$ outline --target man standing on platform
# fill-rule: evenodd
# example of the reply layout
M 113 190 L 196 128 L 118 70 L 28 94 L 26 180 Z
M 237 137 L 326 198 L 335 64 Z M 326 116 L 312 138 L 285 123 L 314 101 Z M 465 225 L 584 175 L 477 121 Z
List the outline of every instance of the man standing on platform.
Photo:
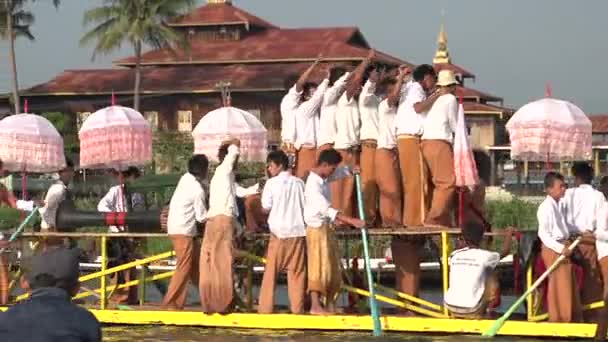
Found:
M 72 202 L 70 194 L 68 190 L 68 185 L 72 180 L 74 173 L 74 165 L 72 161 L 66 158 L 66 167 L 62 170 L 58 172 L 59 179 L 52 185 L 49 187 L 44 200 L 44 207 L 40 208 L 41 222 L 41 232 L 57 232 L 61 227 L 56 227 L 56 218 L 59 207 L 64 201 Z M 64 243 L 64 238 L 49 238 L 44 239 L 44 248 L 53 245 L 59 245 Z
M 274 151 L 268 155 L 267 170 L 270 178 L 266 183 L 262 195 L 262 207 L 269 215 L 268 220 L 269 228 L 271 233 L 266 256 L 266 265 L 260 291 L 258 312 L 264 314 L 272 313 L 274 305 L 274 293 L 277 275 L 283 271 L 287 272 L 288 291 L 291 313 L 302 314 L 304 310 L 304 299 L 306 291 L 306 228 L 304 220 L 304 181 L 288 173 L 288 157 L 283 151 Z
M 317 147 L 318 151 L 317 155 L 323 150 L 333 148 L 335 140 L 336 128 L 336 121 L 335 116 L 337 108 L 337 102 L 344 92 L 350 73 L 343 68 L 337 67 L 330 70 L 329 83 L 329 87 L 325 93 L 322 106 L 321 106 L 318 138 Z
M 200 240 L 198 240 L 199 232 L 198 225 L 205 220 L 207 211 L 205 203 L 206 197 L 201 183 L 207 178 L 208 168 L 208 158 L 204 155 L 195 155 L 188 161 L 188 172 L 181 177 L 171 199 L 167 223 L 167 232 L 170 237 L 176 256 L 176 266 L 175 273 L 171 279 L 168 290 L 162 302 L 163 307 L 179 310 L 183 309 L 187 298 L 189 281 L 198 286 L 199 279 Z
M 199 289 L 203 311 L 207 313 L 226 313 L 233 301 L 233 263 L 234 255 L 233 251 L 234 233 L 239 224 L 236 220 L 238 213 L 236 202 L 236 185 L 234 171 L 237 165 L 240 152 L 240 142 L 237 138 L 225 142 L 219 147 L 218 158 L 220 163 L 216 168 L 210 183 L 210 202 L 200 256 L 200 272 Z
M 452 207 L 454 202 L 455 188 L 454 158 L 452 145 L 457 123 L 458 103 L 454 93 L 458 82 L 451 70 L 441 70 L 439 74 L 437 85 L 442 95 L 438 97 L 427 114 L 423 126 L 423 133 L 421 139 L 422 154 L 432 186 L 431 206 L 425 223 L 432 225 L 439 225 L 448 227 L 452 225 Z
M 295 111 L 297 129 L 295 147 L 297 151 L 296 176 L 303 179 L 316 164 L 317 154 L 317 137 L 319 129 L 319 112 L 323 101 L 324 95 L 328 87 L 329 81 L 329 77 L 322 81 L 320 85 L 314 83 L 308 82 L 303 86 L 303 92 L 300 104 Z
M 572 171 L 574 178 L 575 187 L 567 189 L 564 196 L 560 203 L 565 220 L 571 235 L 582 235 L 583 238 L 577 249 L 582 257 L 579 264 L 583 269 L 583 287 L 581 293 L 581 301 L 582 305 L 590 304 L 603 299 L 603 285 L 601 271 L 598 258 L 594 233 L 598 225 L 598 214 L 604 205 L 605 197 L 600 191 L 595 190 L 591 184 L 593 180 L 593 169 L 588 163 L 581 162 L 573 164 Z M 597 322 L 597 310 L 587 310 L 582 313 L 586 323 Z
M 371 62 L 375 55 L 374 50 L 370 50 L 370 52 L 366 59 L 357 67 L 349 77 L 345 92 L 338 101 L 335 120 L 336 124 L 336 132 L 334 148 L 340 153 L 342 161 L 341 166 L 353 167 L 359 165 L 359 152 L 361 120 L 358 99 L 362 89 L 364 73 Z M 354 186 L 354 177 L 350 176 L 331 183 L 332 202 L 332 207 L 337 209 L 346 216 L 353 216 Z
M 300 104 L 305 84 L 320 61 L 320 57 L 299 77 L 287 78 L 285 88 L 289 89 L 288 93 L 283 98 L 280 105 L 281 119 L 281 136 L 282 142 L 281 149 L 290 157 L 290 168 L 295 168 L 296 157 L 296 149 L 294 145 L 296 142 L 296 134 L 297 130 L 296 123 L 296 116 L 295 112 Z M 292 86 L 293 78 L 297 79 L 296 83 Z

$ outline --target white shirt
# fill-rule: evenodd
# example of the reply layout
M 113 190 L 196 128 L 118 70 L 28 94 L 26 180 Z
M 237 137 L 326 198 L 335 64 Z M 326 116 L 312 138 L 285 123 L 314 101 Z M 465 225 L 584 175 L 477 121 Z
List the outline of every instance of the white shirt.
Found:
M 357 101 L 354 98 L 348 99 L 346 92 L 339 98 L 335 117 L 336 127 L 336 132 L 334 148 L 339 149 L 347 149 L 359 144 L 359 136 L 361 127 L 359 106 Z
M 596 247 L 598 256 L 598 260 L 600 260 L 608 255 L 608 202 L 604 200 L 604 202 L 597 214 L 596 224 L 597 224 L 594 234 L 596 238 Z
M 539 224 L 538 231 L 538 236 L 543 244 L 547 247 L 559 254 L 561 254 L 565 246 L 561 241 L 567 240 L 569 237 L 569 230 L 558 204 L 552 197 L 548 196 L 540 205 L 537 212 L 537 219 Z
M 467 247 L 453 252 L 449 259 L 449 288 L 445 296 L 444 300 L 447 305 L 463 308 L 475 308 L 480 302 L 483 296 L 485 289 L 485 283 L 487 278 L 498 264 L 500 260 L 499 253 L 489 251 L 480 249 Z
M 571 233 L 580 234 L 587 231 L 592 232 L 596 231 L 598 213 L 606 201 L 604 195 L 600 192 L 596 190 L 589 184 L 584 184 L 577 187 L 567 189 L 564 197 L 560 201 L 560 206 L 566 222 Z
M 300 99 L 302 92 L 297 92 L 295 84 L 283 98 L 280 105 L 281 117 L 281 138 L 283 142 L 288 143 L 295 143 L 296 138 L 296 134 L 295 111 L 299 105 Z
M 452 144 L 456 128 L 458 109 L 458 105 L 456 97 L 452 94 L 446 94 L 439 97 L 434 103 L 426 115 L 424 120 L 422 140 L 444 140 Z
M 186 173 L 180 179 L 174 192 L 170 202 L 167 225 L 168 235 L 178 235 L 193 236 L 197 235 L 196 222 L 202 222 L 206 219 L 207 213 L 205 205 L 205 192 L 200 182 L 191 173 Z
M 210 197 L 209 208 L 207 216 L 209 218 L 219 215 L 223 215 L 231 217 L 238 217 L 238 209 L 236 203 L 236 184 L 233 170 L 234 164 L 240 152 L 238 146 L 232 145 L 228 147 L 228 152 L 221 164 L 218 165 L 212 178 L 210 184 Z
M 323 98 L 328 86 L 329 80 L 326 79 L 319 85 L 313 95 L 308 100 L 301 103 L 295 111 L 296 133 L 296 140 L 294 146 L 298 149 L 303 146 L 307 146 L 316 147 L 317 143 L 317 133 L 319 125 L 319 111 L 323 102 Z
M 342 96 L 346 86 L 346 80 L 348 77 L 349 73 L 347 72 L 334 83 L 325 93 L 320 113 L 319 133 L 317 139 L 318 147 L 327 144 L 333 144 L 335 140 L 336 128 L 335 115 L 337 108 L 338 99 Z
M 359 105 L 361 121 L 360 140 L 377 140 L 379 133 L 379 111 L 378 107 L 382 99 L 375 94 L 376 88 L 376 83 L 368 80 L 365 84 L 359 98 Z
M 397 146 L 396 140 L 395 127 L 395 121 L 397 113 L 397 109 L 393 107 L 389 106 L 387 98 L 380 103 L 378 111 L 379 111 L 379 133 L 377 141 L 377 148 L 392 149 Z
M 420 84 L 414 81 L 411 81 L 406 84 L 405 96 L 400 97 L 400 103 L 398 107 L 396 122 L 396 135 L 422 135 L 423 131 L 424 119 L 427 113 L 417 113 L 414 109 L 414 104 L 424 101 L 427 97 L 426 93 Z
M 281 239 L 300 237 L 306 236 L 306 226 L 304 220 L 304 208 L 305 198 L 304 193 L 305 183 L 300 179 L 291 175 L 289 171 L 284 171 L 267 181 L 262 194 L 261 205 L 266 210 L 270 210 L 268 221 L 270 231 L 276 236 Z
M 339 211 L 331 207 L 331 197 L 329 183 L 328 181 L 323 179 L 318 175 L 311 171 L 307 178 L 305 188 L 305 195 L 304 218 L 306 225 L 309 227 L 319 228 L 325 224 L 328 224 L 334 221 Z
M 126 197 L 123 190 L 120 185 L 115 185 L 109 189 L 105 196 L 99 201 L 97 208 L 98 212 L 127 212 L 126 203 Z M 124 227 L 110 226 L 109 231 L 113 233 L 124 231 Z
M 55 227 L 57 210 L 63 200 L 65 200 L 67 191 L 67 186 L 61 182 L 59 182 L 50 186 L 45 197 L 45 206 L 40 209 L 41 219 L 41 228 L 47 229 L 53 227 Z

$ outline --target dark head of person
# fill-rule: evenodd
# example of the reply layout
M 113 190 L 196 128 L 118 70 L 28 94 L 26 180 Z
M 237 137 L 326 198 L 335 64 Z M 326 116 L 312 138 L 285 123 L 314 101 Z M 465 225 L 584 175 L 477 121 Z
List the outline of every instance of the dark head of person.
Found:
M 413 80 L 419 83 L 426 92 L 434 88 L 437 81 L 437 75 L 432 65 L 426 64 L 422 64 L 415 68 L 412 74 Z
M 68 184 L 72 181 L 74 174 L 74 164 L 72 160 L 68 158 L 66 158 L 66 164 L 65 168 L 64 168 L 58 172 L 59 176 L 59 178 L 63 183 L 67 185 Z
M 276 150 L 278 151 L 273 151 L 268 154 L 267 159 L 267 172 L 270 177 L 275 177 L 280 173 L 284 171 L 288 170 L 289 160 L 287 154 L 280 150 Z
M 306 82 L 303 86 L 303 92 L 302 90 L 301 100 L 304 101 L 308 101 L 313 95 L 317 89 L 318 85 L 317 83 L 313 82 Z
M 590 164 L 586 162 L 575 162 L 572 167 L 572 173 L 574 177 L 574 181 L 576 186 L 587 184 L 592 184 L 593 180 L 594 171 Z
M 316 172 L 320 177 L 325 179 L 331 176 L 335 171 L 339 165 L 342 161 L 342 157 L 338 151 L 332 148 L 330 149 L 324 150 L 320 153 L 317 161 Z
M 192 156 L 188 162 L 188 172 L 200 181 L 203 180 L 207 177 L 209 164 L 208 159 L 204 154 L 199 154 Z
M 330 69 L 329 76 L 329 86 L 333 86 L 335 82 L 339 79 L 347 72 L 346 68 L 342 67 L 334 67 Z
M 283 84 L 286 92 L 290 90 L 296 83 L 298 81 L 299 77 L 298 75 L 293 74 L 286 77 Z
M 564 176 L 557 172 L 548 172 L 545 176 L 544 180 L 544 184 L 545 190 L 548 196 L 552 197 L 554 200 L 558 201 L 565 196 L 566 186 Z
M 465 224 L 462 234 L 463 234 L 463 239 L 468 247 L 473 248 L 479 248 L 483 240 L 485 230 L 484 226 L 476 222 L 469 222 Z
M 40 289 L 49 288 L 60 289 L 64 291 L 71 297 L 75 296 L 78 292 L 80 287 L 79 278 L 79 249 L 75 248 L 70 249 L 62 247 L 54 247 L 34 255 L 25 266 L 26 273 L 22 280 L 22 287 L 29 292 L 35 292 Z

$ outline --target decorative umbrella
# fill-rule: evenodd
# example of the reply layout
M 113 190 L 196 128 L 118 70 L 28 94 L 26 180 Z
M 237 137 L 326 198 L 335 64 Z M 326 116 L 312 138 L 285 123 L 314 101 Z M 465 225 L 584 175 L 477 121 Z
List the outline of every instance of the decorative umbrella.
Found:
M 458 118 L 454 141 L 454 169 L 456 181 L 456 186 L 459 187 L 459 224 L 462 228 L 464 213 L 464 188 L 468 187 L 472 193 L 473 187 L 479 183 L 478 172 L 469 140 L 466 124 L 463 105 L 463 100 L 461 96 L 458 111 Z
M 86 119 L 79 132 L 80 148 L 80 167 L 85 168 L 112 168 L 118 170 L 123 170 L 130 166 L 146 164 L 152 160 L 152 131 L 150 125 L 139 112 L 127 107 L 113 105 L 95 112 Z
M 261 162 L 265 161 L 267 154 L 267 131 L 263 124 L 252 114 L 240 109 L 230 106 L 226 106 L 207 113 L 199 122 L 192 133 L 194 140 L 194 153 L 199 154 L 205 154 L 210 160 L 217 161 L 217 155 L 218 149 L 224 140 L 236 138 L 241 141 L 241 152 L 240 159 L 244 161 L 250 161 Z
M 548 97 L 527 104 L 520 108 L 507 123 L 506 127 L 510 135 L 511 149 L 511 156 L 512 160 L 554 162 L 588 160 L 592 159 L 592 129 L 591 122 L 582 110 L 569 102 Z
M 0 159 L 2 159 L 5 169 L 12 172 L 48 173 L 57 171 L 65 167 L 65 160 L 63 139 L 53 125 L 44 117 L 33 114 L 22 114 L 12 115 L 0 120 Z

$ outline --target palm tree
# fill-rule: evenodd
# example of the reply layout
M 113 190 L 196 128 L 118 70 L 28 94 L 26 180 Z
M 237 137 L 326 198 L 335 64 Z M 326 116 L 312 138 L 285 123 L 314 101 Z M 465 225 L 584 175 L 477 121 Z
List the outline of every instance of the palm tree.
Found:
M 93 58 L 100 53 L 108 53 L 120 48 L 123 43 L 128 43 L 133 47 L 135 54 L 135 60 L 134 109 L 139 111 L 140 99 L 141 71 L 141 62 L 142 48 L 144 44 L 157 48 L 170 48 L 174 45 L 187 45 L 186 37 L 166 25 L 166 20 L 181 14 L 186 10 L 194 6 L 195 0 L 104 0 L 104 5 L 88 10 L 84 15 L 83 21 L 85 26 L 94 23 L 95 27 L 85 34 L 81 40 L 81 44 L 87 44 L 95 41 L 95 46 L 93 54 Z
M 15 114 L 20 113 L 20 103 L 19 94 L 18 75 L 16 62 L 15 43 L 15 38 L 24 37 L 32 41 L 35 39 L 30 30 L 30 26 L 34 23 L 34 17 L 32 13 L 23 8 L 27 0 L 0 0 L 0 38 L 9 40 L 9 58 L 11 66 L 12 86 L 12 94 Z M 56 8 L 60 5 L 60 0 L 53 0 L 53 3 Z

